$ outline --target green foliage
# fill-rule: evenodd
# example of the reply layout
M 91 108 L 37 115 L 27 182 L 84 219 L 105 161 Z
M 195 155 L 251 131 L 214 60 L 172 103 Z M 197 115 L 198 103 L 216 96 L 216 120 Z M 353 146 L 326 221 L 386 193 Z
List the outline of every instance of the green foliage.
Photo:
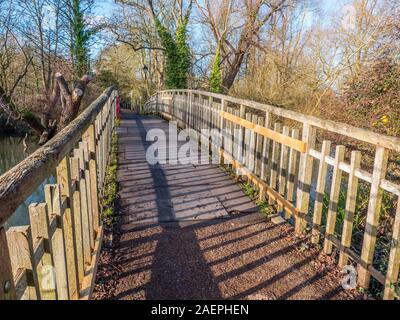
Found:
M 118 196 L 118 185 L 116 181 L 117 175 L 117 171 L 118 163 L 117 159 L 118 149 L 118 135 L 114 132 L 112 139 L 112 144 L 110 158 L 110 163 L 107 169 L 106 175 L 106 179 L 104 188 L 104 192 L 102 206 L 103 204 L 103 212 L 102 217 L 105 222 L 109 225 L 113 223 L 115 215 L 114 213 Z M 120 123 L 119 121 L 116 121 L 115 126 L 118 127 Z
M 259 206 L 260 212 L 265 218 L 267 218 L 271 216 L 275 213 L 273 207 L 269 205 L 267 201 L 263 200 L 265 201 L 258 201 L 257 204 Z
M 242 187 L 243 192 L 250 198 L 253 199 L 255 199 L 256 195 L 257 194 L 255 189 L 253 187 L 249 182 L 247 182 L 243 184 Z
M 176 46 L 178 59 L 176 72 L 177 88 L 182 88 L 182 89 L 187 87 L 187 79 L 190 67 L 190 52 L 189 47 L 187 43 L 187 27 L 188 21 L 186 18 L 185 21 L 179 24 L 176 31 Z
M 187 86 L 187 81 L 190 65 L 190 51 L 187 42 L 187 30 L 188 20 L 187 18 L 183 21 L 178 23 L 176 31 L 175 39 L 169 30 L 164 26 L 161 23 L 157 18 L 156 23 L 156 28 L 159 36 L 166 51 L 166 64 L 165 68 L 166 74 L 166 87 L 169 89 L 185 89 Z
M 210 77 L 210 91 L 216 93 L 222 93 L 222 83 L 221 64 L 220 66 L 221 60 L 221 48 L 220 44 L 218 44 L 214 60 Z
M 83 5 L 83 0 L 72 0 L 71 5 L 71 26 L 72 36 L 71 51 L 73 59 L 74 65 L 74 72 L 76 77 L 81 77 L 88 73 L 90 67 L 89 48 L 89 43 L 91 36 L 91 31 L 87 27 L 85 21 L 84 11 L 82 7 Z

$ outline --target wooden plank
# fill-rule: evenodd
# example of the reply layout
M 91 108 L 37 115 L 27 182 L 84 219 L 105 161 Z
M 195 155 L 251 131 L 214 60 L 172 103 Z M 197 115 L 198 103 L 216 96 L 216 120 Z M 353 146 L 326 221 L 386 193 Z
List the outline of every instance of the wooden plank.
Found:
M 95 231 L 102 222 L 101 220 L 100 211 L 101 204 L 99 204 L 99 200 L 98 195 L 94 197 L 92 189 L 96 187 L 96 183 L 92 182 L 93 176 L 96 180 L 96 172 L 92 173 L 91 165 L 92 160 L 90 158 L 91 153 L 87 142 L 81 142 L 79 145 L 78 157 L 80 161 L 80 167 L 85 177 L 81 179 L 82 189 L 81 193 L 81 197 L 86 198 L 86 202 L 83 198 L 82 201 L 83 203 L 87 203 L 87 208 L 89 225 L 89 229 L 88 229 L 90 244 L 93 249 L 94 245 L 94 241 L 96 236 Z M 94 168 L 96 164 L 95 160 L 92 164 Z M 84 190 L 86 186 L 86 194 Z M 94 205 L 98 208 L 93 208 Z M 109 143 L 111 145 L 111 139 Z
M 274 190 L 277 190 L 277 182 L 279 167 L 279 152 L 280 144 L 278 141 L 274 140 L 273 141 L 272 154 L 271 163 L 270 184 L 269 183 L 270 187 Z M 278 133 L 280 133 L 282 129 L 280 123 L 275 123 L 274 126 L 274 131 Z M 272 205 L 275 203 L 272 198 L 271 200 L 270 198 L 269 204 Z
M 14 275 L 17 274 L 18 270 L 22 268 L 27 270 L 32 277 L 33 282 L 28 285 L 26 294 L 29 300 L 40 300 L 41 296 L 39 288 L 38 276 L 37 271 L 37 267 L 34 262 L 35 251 L 34 250 L 34 245 L 31 233 L 31 229 L 30 226 L 23 226 L 19 227 L 13 227 L 7 230 L 7 237 L 10 255 L 12 258 L 11 262 Z
M 261 167 L 262 157 L 263 145 L 264 137 L 261 135 L 257 134 L 256 151 L 256 158 L 255 169 L 255 173 L 257 176 L 261 176 Z M 258 125 L 261 126 L 265 126 L 265 121 L 264 117 L 259 117 L 258 120 Z M 232 125 L 232 124 L 230 121 L 229 123 Z
M 389 153 L 387 149 L 381 147 L 377 147 L 375 158 L 373 175 L 370 194 L 370 199 L 368 208 L 366 225 L 361 256 L 362 262 L 358 267 L 359 280 L 359 284 L 363 289 L 368 289 L 370 281 L 370 275 L 368 271 L 368 266 L 372 264 L 375 250 L 377 231 L 382 203 L 383 191 L 380 187 L 381 180 L 385 178 L 387 167 Z
M 320 233 L 318 227 L 321 226 L 322 218 L 323 206 L 324 198 L 327 176 L 328 166 L 325 161 L 325 157 L 330 155 L 331 149 L 331 141 L 324 140 L 322 145 L 321 156 L 321 160 L 319 161 L 319 165 L 317 181 L 316 190 L 316 197 L 314 207 L 311 242 L 314 244 L 318 244 L 320 240 Z
M 281 148 L 280 165 L 279 176 L 278 189 L 280 194 L 284 197 L 286 192 L 286 184 L 288 172 L 288 167 L 289 147 L 282 145 Z M 290 134 L 290 129 L 288 126 L 284 126 L 283 129 L 283 134 L 287 136 L 291 135 Z M 280 212 L 284 209 L 280 207 L 278 210 Z
M 334 235 L 336 224 L 338 208 L 340 193 L 342 178 L 342 172 L 339 167 L 339 163 L 343 161 L 345 156 L 345 146 L 337 146 L 336 148 L 335 163 L 332 178 L 332 182 L 330 194 L 330 199 L 328 211 L 327 216 L 327 220 L 326 235 Z M 332 244 L 326 236 L 324 243 L 324 251 L 327 255 L 332 253 Z
M 91 181 L 90 172 L 86 165 L 88 162 L 88 147 L 87 143 L 80 143 L 80 148 L 75 151 L 75 157 L 79 159 L 79 167 L 81 171 L 83 170 L 85 174 L 83 178 L 82 176 L 79 181 L 79 185 L 81 200 L 81 210 L 82 232 L 82 240 L 83 258 L 84 264 L 90 264 L 91 260 L 91 250 L 94 246 L 94 225 L 99 222 L 93 222 L 93 218 L 94 213 L 91 209 L 90 203 L 91 203 L 90 195 L 91 187 Z
M 249 168 L 249 163 L 250 155 L 251 149 L 250 151 L 251 145 L 251 129 L 244 127 L 245 128 L 244 133 L 244 149 L 243 164 L 247 167 L 245 168 Z M 252 118 L 252 114 L 247 112 L 245 116 L 247 122 L 248 120 L 249 124 Z
M 260 126 L 255 123 L 252 123 L 246 116 L 246 120 L 237 117 L 229 114 L 225 112 L 221 112 L 221 116 L 228 120 L 232 122 L 240 125 L 245 128 L 253 131 L 258 134 L 260 134 L 279 143 L 290 147 L 298 151 L 303 153 L 307 151 L 307 144 L 303 141 L 294 139 L 290 137 L 269 129 L 265 127 Z
M 85 277 L 82 284 L 80 291 L 80 300 L 87 300 L 91 299 L 93 293 L 97 270 L 101 251 L 104 228 L 101 225 L 97 233 L 97 237 L 91 263 L 87 268 Z
M 77 260 L 75 245 L 74 215 L 72 197 L 72 185 L 70 163 L 69 157 L 67 155 L 60 163 L 57 167 L 57 180 L 60 186 L 62 197 L 66 197 L 68 205 L 63 215 L 64 239 L 66 251 L 66 255 L 68 279 L 69 291 L 70 299 L 73 300 L 77 299 L 78 295 L 78 285 Z
M 14 284 L 14 280 L 9 249 L 8 246 L 5 228 L 2 226 L 0 226 L 0 262 L 1 260 L 0 267 L 0 300 L 14 300 L 17 298 L 16 293 L 16 289 Z
M 297 207 L 300 212 L 305 215 L 308 215 L 309 205 L 311 184 L 313 164 L 313 159 L 308 152 L 301 154 L 299 168 L 299 174 L 297 196 Z M 316 130 L 311 125 L 305 124 L 303 127 L 302 140 L 309 148 L 313 148 L 315 144 L 316 134 Z M 303 235 L 305 230 L 306 224 L 306 220 L 302 218 L 296 218 L 296 223 L 295 230 L 297 235 Z
M 249 167 L 248 167 L 254 174 L 255 170 L 256 150 L 256 145 L 257 139 L 256 134 L 252 129 L 250 132 L 250 140 L 248 158 L 248 163 Z M 258 116 L 253 114 L 252 113 L 251 119 L 252 123 L 257 124 L 258 124 Z
M 15 280 L 16 300 L 28 300 L 27 290 L 28 286 L 27 270 L 23 268 L 19 268 L 16 275 L 14 278 Z
M 294 193 L 296 178 L 298 175 L 297 169 L 298 169 L 297 163 L 298 157 L 299 152 L 292 148 L 290 149 L 289 162 L 288 176 L 287 187 L 287 200 L 291 202 L 294 202 Z M 297 139 L 299 139 L 299 130 L 297 129 L 292 129 L 292 135 L 291 133 L 292 138 Z M 289 219 L 291 217 L 289 213 L 288 212 L 285 216 L 286 219 Z
M 226 123 L 225 119 L 221 116 L 219 116 L 218 130 L 219 132 L 218 144 L 218 148 L 221 148 L 225 149 L 226 147 L 226 138 L 227 140 L 226 133 Z M 219 107 L 220 112 L 226 112 L 227 109 L 227 105 L 225 100 L 221 100 L 221 103 Z M 219 163 L 223 165 L 223 158 L 221 157 L 219 153 L 218 152 L 219 159 Z
M 57 294 L 58 300 L 68 300 L 69 298 L 67 270 L 66 253 L 64 242 L 64 234 L 63 227 L 64 223 L 63 212 L 61 208 L 61 193 L 59 185 L 45 185 L 45 195 L 46 203 L 48 207 L 49 215 L 56 218 L 56 220 L 59 224 L 56 229 L 51 238 L 53 254 L 53 259 L 55 271 Z
M 271 140 L 266 137 L 264 137 L 263 142 L 262 156 L 261 163 L 261 170 L 260 174 L 261 180 L 266 181 L 267 181 L 268 176 L 271 168 L 270 150 Z M 265 117 L 265 127 L 269 129 L 272 125 L 272 116 L 270 112 L 266 112 Z M 259 194 L 259 201 L 264 201 L 265 199 L 265 190 L 261 187 Z
M 87 204 L 82 203 L 81 194 L 81 176 L 80 159 L 78 158 L 79 154 L 74 150 L 75 158 L 70 158 L 71 170 L 71 177 L 72 183 L 76 186 L 73 188 L 72 199 L 73 211 L 74 219 L 73 217 L 74 225 L 75 245 L 75 249 L 77 265 L 77 269 L 78 283 L 82 283 L 81 282 L 84 276 L 84 264 L 83 241 L 82 216 L 82 207 L 86 207 L 85 209 L 87 210 Z
M 244 164 L 243 158 L 244 160 L 244 131 L 243 127 L 237 124 L 239 127 L 237 130 L 238 140 L 238 144 L 236 158 L 239 162 L 243 162 Z M 240 119 L 244 118 L 246 115 L 246 110 L 244 106 L 242 105 L 240 106 L 239 115 Z M 240 170 L 237 170 L 236 174 L 237 176 L 241 176 L 241 174 Z
M 382 179 L 380 185 L 381 188 L 386 191 L 392 193 L 397 196 L 400 196 L 400 186 L 388 180 Z M 355 176 L 359 179 L 368 183 L 371 184 L 372 180 L 372 174 L 368 172 L 361 169 L 355 171 Z M 350 174 L 350 165 L 342 161 L 339 166 L 342 171 L 346 173 Z M 319 160 L 321 157 L 321 153 L 313 149 L 309 150 L 311 156 Z M 330 157 L 325 157 L 326 163 L 333 166 L 334 162 L 334 158 Z
M 386 276 L 385 283 L 384 300 L 393 300 L 395 296 L 395 289 L 399 290 L 398 284 L 400 264 L 400 199 L 398 199 L 396 215 L 395 220 L 393 226 L 393 230 L 390 255 L 388 264 L 388 268 Z
M 46 204 L 31 204 L 29 207 L 29 213 L 32 237 L 34 241 L 41 239 L 43 239 L 44 243 L 45 251 L 41 260 L 37 268 L 39 287 L 42 300 L 56 300 L 57 296 L 55 274 L 53 259 L 53 254 L 50 231 L 49 224 L 50 226 L 48 210 Z
M 358 179 L 355 175 L 356 170 L 360 168 L 361 160 L 361 152 L 357 151 L 353 151 L 351 155 L 351 167 L 348 182 L 346 202 L 345 217 L 343 224 L 342 236 L 339 260 L 339 267 L 344 267 L 348 262 L 348 257 L 345 253 L 344 248 L 350 248 L 352 239 L 353 225 L 356 208 L 358 187 Z
M 233 155 L 234 154 L 233 149 L 234 144 L 233 141 L 233 134 L 234 124 L 230 122 L 227 122 L 226 125 L 226 146 L 225 150 L 231 155 Z M 227 110 L 230 114 L 234 114 L 232 113 L 234 112 L 232 107 L 228 107 Z

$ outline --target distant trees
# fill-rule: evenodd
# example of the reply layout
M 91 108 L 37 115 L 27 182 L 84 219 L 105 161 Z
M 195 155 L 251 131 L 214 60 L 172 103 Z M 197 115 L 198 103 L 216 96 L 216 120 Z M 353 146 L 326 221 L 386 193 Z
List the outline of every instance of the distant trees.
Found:
M 223 90 L 226 92 L 233 86 L 235 80 L 251 50 L 259 40 L 260 34 L 265 27 L 272 22 L 273 17 L 284 8 L 288 5 L 297 2 L 292 0 L 271 0 L 267 1 L 261 0 L 252 1 L 242 0 L 219 0 L 215 1 L 205 0 L 203 1 L 196 1 L 199 12 L 202 18 L 201 22 L 207 26 L 214 37 L 217 44 L 221 46 L 220 50 L 224 68 L 222 83 Z
M 94 1 L 84 0 L 0 0 L 0 112 L 4 113 L 11 119 L 25 122 L 40 138 L 40 142 L 44 143 L 63 128 L 77 116 L 87 84 L 91 81 L 89 74 L 89 45 L 90 33 L 85 14 L 91 7 Z M 72 86 L 67 83 L 66 78 L 76 80 Z
M 189 20 L 192 12 L 193 0 L 177 0 L 172 2 L 168 2 L 148 0 L 134 1 L 136 2 L 119 0 L 117 2 L 122 4 L 131 14 L 123 14 L 119 16 L 120 20 L 118 24 L 110 24 L 111 32 L 116 36 L 116 41 L 127 44 L 135 51 L 142 51 L 144 55 L 144 61 L 148 60 L 150 65 L 156 61 L 158 65 L 152 65 L 151 71 L 155 71 L 159 73 L 159 78 L 167 88 L 186 88 L 191 67 L 191 54 L 187 36 Z M 160 60 L 160 53 L 162 57 Z

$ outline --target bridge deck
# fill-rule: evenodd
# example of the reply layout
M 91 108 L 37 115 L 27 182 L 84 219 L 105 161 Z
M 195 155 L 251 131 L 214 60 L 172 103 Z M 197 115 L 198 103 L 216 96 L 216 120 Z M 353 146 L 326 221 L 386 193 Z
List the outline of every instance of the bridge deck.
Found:
M 124 299 L 344 299 L 351 298 L 350 293 L 342 291 L 336 269 L 328 266 L 318 258 L 318 252 L 311 249 L 302 252 L 301 242 L 296 240 L 289 225 L 275 225 L 264 221 L 257 212 L 257 208 L 220 168 L 210 165 L 149 165 L 144 156 L 149 145 L 145 138 L 148 130 L 156 128 L 168 131 L 168 123 L 154 117 L 139 117 L 125 110 L 119 131 L 120 138 L 118 180 L 120 188 L 122 222 L 120 238 L 113 261 L 107 262 L 113 265 L 114 274 L 102 280 L 110 295 L 97 297 Z M 99 269 L 109 268 L 103 265 Z

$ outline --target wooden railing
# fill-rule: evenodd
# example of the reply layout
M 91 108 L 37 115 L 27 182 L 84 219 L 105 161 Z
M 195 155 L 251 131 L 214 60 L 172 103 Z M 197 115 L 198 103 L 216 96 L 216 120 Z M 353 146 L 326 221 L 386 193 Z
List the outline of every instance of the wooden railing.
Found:
M 192 128 L 201 136 L 202 129 L 215 129 L 220 136 L 216 139 L 212 139 L 207 149 L 224 164 L 236 169 L 237 174 L 244 175 L 259 191 L 260 201 L 268 200 L 271 205 L 275 203 L 286 219 L 294 219 L 296 233 L 301 236 L 309 235 L 313 244 L 322 244 L 325 254 L 332 254 L 334 246 L 339 252 L 338 262 L 341 267 L 351 263 L 358 266 L 358 284 L 368 290 L 371 276 L 384 286 L 384 299 L 394 299 L 398 282 L 400 257 L 400 185 L 386 179 L 389 154 L 400 152 L 400 139 L 375 133 L 370 131 L 259 103 L 218 94 L 191 90 L 162 91 L 151 97 L 144 108 L 147 113 L 155 113 L 169 120 L 176 121 L 181 128 Z M 374 260 L 382 201 L 384 190 L 397 198 L 397 206 L 391 227 L 392 232 L 390 254 L 387 260 L 387 270 L 383 273 L 374 266 Z M 359 253 L 352 248 L 353 221 L 356 211 L 358 187 L 361 180 L 370 186 L 369 204 L 366 214 L 366 224 Z M 317 139 L 317 129 L 320 137 L 325 137 L 334 134 L 341 138 L 364 143 L 376 153 L 373 165 L 364 170 L 361 160 L 365 153 L 356 150 L 350 152 L 349 161 L 345 161 L 346 147 L 338 144 L 332 157 L 332 141 Z M 346 190 L 345 216 L 340 234 L 335 234 L 340 192 Z M 313 161 L 316 160 L 317 178 L 313 186 Z M 325 192 L 329 185 L 327 177 L 328 168 L 331 173 L 330 192 Z M 327 193 L 329 202 L 328 209 L 324 208 L 324 198 Z M 345 183 L 344 175 L 348 175 Z M 312 191 L 316 195 L 313 200 Z
M 103 230 L 101 219 L 101 207 L 100 203 L 114 124 L 116 91 L 110 87 L 76 119 L 49 142 L 25 160 L 0 177 L 0 299 L 37 299 L 60 300 L 89 299 L 93 289 Z M 45 186 L 45 203 L 33 204 L 29 206 L 29 225 L 10 228 L 6 230 L 4 223 L 27 198 L 42 184 L 44 180 L 53 175 L 57 178 L 55 184 Z

